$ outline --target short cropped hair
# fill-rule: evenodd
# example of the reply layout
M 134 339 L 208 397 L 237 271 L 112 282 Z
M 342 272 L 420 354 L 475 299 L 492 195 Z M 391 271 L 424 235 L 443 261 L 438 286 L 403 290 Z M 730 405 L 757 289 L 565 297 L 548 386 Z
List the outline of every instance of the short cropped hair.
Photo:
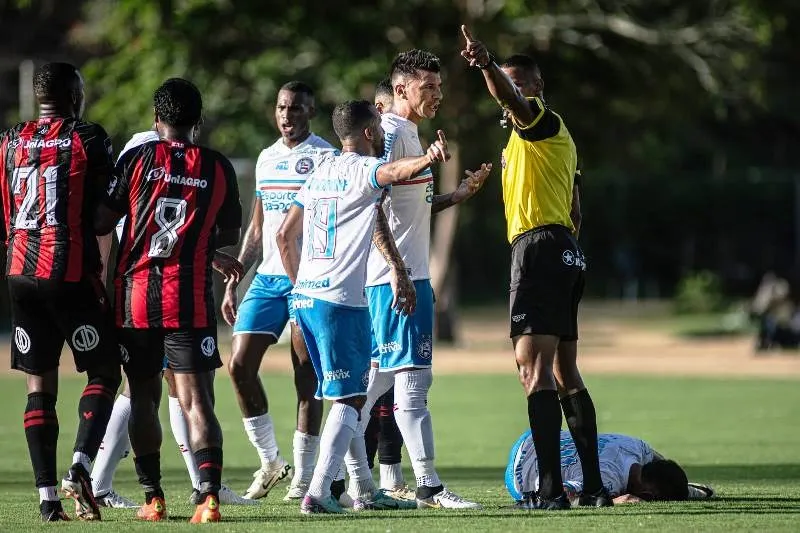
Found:
M 187 80 L 179 78 L 172 78 L 165 81 L 154 93 L 154 108 L 159 120 L 173 127 L 186 127 L 195 125 L 200 121 L 202 114 L 202 97 L 196 86 Z
M 419 71 L 438 73 L 441 71 L 440 60 L 437 56 L 432 53 L 417 49 L 413 49 L 397 55 L 392 64 L 390 71 L 390 77 L 393 83 L 400 77 L 419 78 Z
M 651 462 L 643 466 L 641 472 L 642 482 L 656 488 L 655 499 L 665 501 L 684 501 L 688 499 L 688 479 L 686 473 L 675 461 L 664 459 Z
M 302 93 L 310 98 L 314 98 L 314 92 L 312 88 L 307 84 L 301 81 L 292 80 L 286 83 L 279 89 L 282 91 L 287 91 L 295 93 Z
M 33 79 L 33 86 L 35 95 L 39 98 L 58 99 L 69 97 L 72 93 L 79 79 L 79 71 L 74 65 L 67 63 L 57 62 L 43 64 L 35 73 Z
M 375 96 L 378 97 L 386 96 L 391 98 L 394 94 L 392 84 L 390 78 L 384 78 L 376 85 Z
M 332 115 L 332 121 L 334 130 L 339 139 L 343 141 L 347 139 L 357 138 L 361 132 L 369 127 L 372 120 L 374 120 L 376 112 L 374 105 L 370 102 L 365 100 L 350 100 L 336 106 Z
M 537 62 L 533 57 L 523 54 L 515 54 L 508 57 L 500 66 L 502 68 L 519 68 L 533 73 L 539 69 Z

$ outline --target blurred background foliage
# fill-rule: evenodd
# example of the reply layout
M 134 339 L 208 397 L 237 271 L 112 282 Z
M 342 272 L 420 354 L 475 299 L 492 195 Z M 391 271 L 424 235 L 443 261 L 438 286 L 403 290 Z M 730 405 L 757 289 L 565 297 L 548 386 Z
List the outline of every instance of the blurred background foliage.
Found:
M 298 0 L 291 2 L 244 0 L 0 0 L 0 114 L 9 126 L 20 118 L 16 99 L 19 61 L 69 60 L 82 67 L 89 96 L 88 118 L 104 125 L 120 148 L 130 134 L 149 128 L 152 120 L 151 93 L 166 77 L 179 76 L 193 80 L 203 92 L 206 111 L 201 141 L 233 157 L 252 159 L 278 135 L 271 115 L 278 86 L 291 79 L 305 80 L 317 90 L 318 111 L 313 130 L 333 141 L 329 115 L 336 102 L 355 97 L 369 98 L 396 53 L 413 47 L 429 49 L 442 57 L 445 99 L 437 117 L 421 129 L 424 136 L 441 127 L 461 148 L 461 161 L 467 169 L 492 160 L 497 170 L 484 190 L 461 210 L 452 264 L 462 302 L 481 303 L 506 299 L 508 255 L 501 202 L 499 156 L 509 132 L 499 127 L 499 109 L 487 94 L 479 73 L 467 68 L 459 53 L 463 41 L 458 28 L 463 22 L 501 58 L 517 51 L 536 55 L 544 75 L 546 102 L 563 116 L 577 144 L 584 177 L 584 227 L 581 238 L 590 265 L 589 295 L 608 298 L 672 297 L 679 287 L 690 294 L 698 271 L 711 271 L 720 293 L 737 296 L 750 294 L 767 268 L 790 276 L 800 262 L 800 173 L 796 159 L 800 137 L 800 101 L 796 98 L 800 65 L 800 2 L 789 0 L 415 0 Z

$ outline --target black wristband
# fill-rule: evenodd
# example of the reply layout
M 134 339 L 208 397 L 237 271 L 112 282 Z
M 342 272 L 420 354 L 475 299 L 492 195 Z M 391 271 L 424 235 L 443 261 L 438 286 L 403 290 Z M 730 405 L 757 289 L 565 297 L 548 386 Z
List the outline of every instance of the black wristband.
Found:
M 489 55 L 489 59 L 487 63 L 483 65 L 477 65 L 478 69 L 484 70 L 490 67 L 495 61 L 495 57 L 490 53 Z

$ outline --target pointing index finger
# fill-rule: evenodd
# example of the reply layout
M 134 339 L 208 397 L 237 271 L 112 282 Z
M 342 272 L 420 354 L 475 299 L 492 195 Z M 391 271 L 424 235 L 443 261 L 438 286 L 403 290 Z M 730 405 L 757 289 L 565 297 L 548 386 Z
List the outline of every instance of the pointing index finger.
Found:
M 473 38 L 470 32 L 466 26 L 467 25 L 462 25 L 461 28 L 463 34 L 466 40 L 467 44 L 470 44 L 473 40 Z

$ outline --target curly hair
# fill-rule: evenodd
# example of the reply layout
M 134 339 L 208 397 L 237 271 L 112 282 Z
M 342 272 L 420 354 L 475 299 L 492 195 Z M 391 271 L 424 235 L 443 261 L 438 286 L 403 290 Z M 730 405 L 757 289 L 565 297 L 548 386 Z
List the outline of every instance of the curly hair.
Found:
M 187 127 L 195 125 L 200 121 L 202 113 L 202 97 L 196 86 L 187 80 L 179 78 L 172 78 L 165 81 L 154 93 L 154 107 L 159 120 L 173 127 Z

